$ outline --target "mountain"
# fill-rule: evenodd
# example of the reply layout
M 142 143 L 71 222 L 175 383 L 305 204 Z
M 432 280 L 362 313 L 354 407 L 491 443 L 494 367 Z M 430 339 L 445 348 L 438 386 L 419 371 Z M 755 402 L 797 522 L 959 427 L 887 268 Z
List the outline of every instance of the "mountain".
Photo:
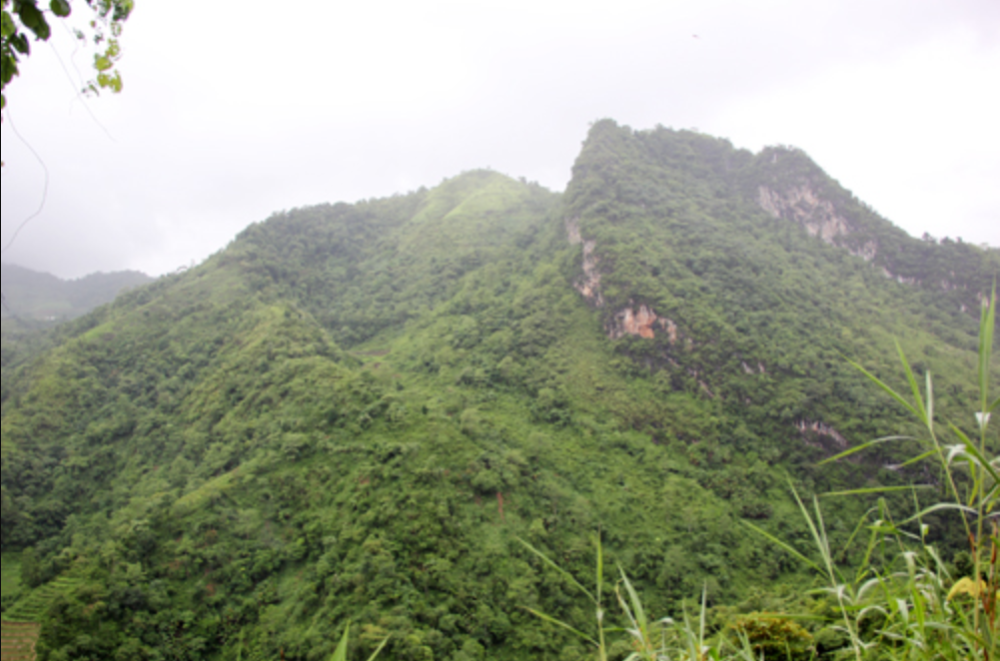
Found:
M 577 638 L 527 612 L 536 608 L 586 631 L 593 614 L 566 577 L 522 544 L 528 542 L 588 585 L 594 570 L 594 535 L 603 541 L 607 578 L 619 563 L 642 592 L 650 613 L 683 617 L 683 603 L 705 592 L 723 626 L 725 613 L 784 608 L 822 610 L 822 599 L 802 595 L 808 581 L 795 557 L 740 523 L 746 520 L 784 540 L 809 537 L 788 486 L 806 495 L 916 483 L 938 489 L 935 469 L 899 466 L 913 451 L 904 441 L 822 466 L 818 462 L 875 437 L 914 432 L 908 419 L 845 360 L 849 357 L 899 386 L 895 339 L 921 374 L 933 371 L 940 415 L 971 426 L 979 309 L 1000 270 L 1000 250 L 912 239 L 854 198 L 799 150 L 775 147 L 754 155 L 708 135 L 662 128 L 640 132 L 604 120 L 593 125 L 563 195 L 489 171 L 466 172 L 433 188 L 384 199 L 290 210 L 251 226 L 200 266 L 126 292 L 111 303 L 55 329 L 47 347 L 5 357 L 2 398 L 2 544 L 29 587 L 50 590 L 38 645 L 41 659 L 328 659 L 348 619 L 360 634 L 351 658 L 365 658 L 388 635 L 388 659 L 579 659 L 587 654 Z M 870 501 L 832 499 L 825 520 L 836 549 L 846 543 Z M 923 520 L 949 560 L 964 547 L 952 520 L 937 512 Z M 888 491 L 881 502 L 901 514 L 913 510 L 913 493 Z M 838 559 L 847 565 L 860 559 L 852 549 Z
M 25 319 L 50 321 L 73 318 L 82 315 L 98 306 L 111 301 L 122 291 L 152 282 L 152 278 L 140 272 L 130 271 L 91 274 L 77 280 L 63 280 L 46 273 L 42 273 L 12 264 L 1 264 L 0 268 L 5 304 L 2 313 L 3 317 L 17 316 Z

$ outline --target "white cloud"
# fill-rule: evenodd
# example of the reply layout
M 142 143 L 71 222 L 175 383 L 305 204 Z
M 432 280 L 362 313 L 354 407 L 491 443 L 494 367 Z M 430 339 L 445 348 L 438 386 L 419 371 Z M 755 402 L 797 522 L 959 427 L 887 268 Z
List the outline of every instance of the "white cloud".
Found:
M 66 275 L 130 266 L 158 274 L 221 249 L 239 229 L 280 209 L 327 201 L 354 200 L 432 185 L 465 169 L 487 166 L 562 189 L 590 121 L 607 116 L 638 128 L 655 126 L 696 127 L 753 148 L 775 143 L 797 144 L 856 194 L 908 230 L 999 243 L 997 96 L 990 82 L 1000 78 L 1000 4 L 992 0 L 935 0 L 707 1 L 546 2 L 537 0 L 334 3 L 305 1 L 291 5 L 216 0 L 188 13 L 166 3 L 140 2 L 125 31 L 124 94 L 88 102 L 115 141 L 87 115 L 48 48 L 37 48 L 24 77 L 8 89 L 14 121 L 49 166 L 50 182 L 46 211 L 26 229 L 6 259 Z M 3 125 L 3 239 L 38 205 L 42 184 L 41 169 Z M 72 44 L 60 43 L 64 62 L 71 63 Z

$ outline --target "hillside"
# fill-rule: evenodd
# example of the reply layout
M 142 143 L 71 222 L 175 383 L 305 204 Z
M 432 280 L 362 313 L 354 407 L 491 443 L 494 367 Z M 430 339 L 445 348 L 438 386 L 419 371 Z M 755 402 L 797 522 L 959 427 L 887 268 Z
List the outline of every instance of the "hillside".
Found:
M 844 361 L 848 356 L 897 384 L 896 337 L 921 372 L 934 372 L 939 414 L 964 426 L 973 404 L 979 306 L 1000 270 L 1000 251 L 912 239 L 864 206 L 796 149 L 771 149 L 753 155 L 707 135 L 661 129 L 639 132 L 603 120 L 592 127 L 563 195 L 489 171 L 472 171 L 406 196 L 290 210 L 251 226 L 205 264 L 122 294 L 112 303 L 57 328 L 47 350 L 5 359 L 2 404 L 2 546 L 38 559 L 24 575 L 29 589 L 72 578 L 80 586 L 52 598 L 37 646 L 41 659 L 327 659 L 348 619 L 360 633 L 352 658 L 364 658 L 387 635 L 392 659 L 580 659 L 586 655 L 574 635 L 537 619 L 524 608 L 544 610 L 583 630 L 593 615 L 566 579 L 519 543 L 525 539 L 579 577 L 593 576 L 593 535 L 602 536 L 608 577 L 617 563 L 626 568 L 656 616 L 681 616 L 683 603 L 706 591 L 711 604 L 741 611 L 794 606 L 822 609 L 802 596 L 803 568 L 787 553 L 739 524 L 747 520 L 785 539 L 804 540 L 807 532 L 789 495 L 789 479 L 804 494 L 917 482 L 936 485 L 933 469 L 896 467 L 911 450 L 903 443 L 820 468 L 817 462 L 874 437 L 913 431 L 912 423 Z M 868 502 L 836 499 L 826 521 L 837 547 L 848 539 Z M 963 542 L 946 516 L 929 517 L 930 536 L 951 560 Z M 887 506 L 911 512 L 913 493 L 886 493 Z
M 24 319 L 50 321 L 70 319 L 82 315 L 100 305 L 110 302 L 122 291 L 149 283 L 153 279 L 146 275 L 135 271 L 91 274 L 75 280 L 64 280 L 51 275 L 11 264 L 3 264 L 0 268 L 4 290 L 5 306 L 2 313 L 4 318 L 16 316 Z

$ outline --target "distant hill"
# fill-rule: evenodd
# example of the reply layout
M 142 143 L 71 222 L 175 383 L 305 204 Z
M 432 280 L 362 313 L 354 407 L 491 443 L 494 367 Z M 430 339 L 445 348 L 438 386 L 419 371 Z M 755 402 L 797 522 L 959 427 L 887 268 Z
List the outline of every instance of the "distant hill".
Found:
M 108 273 L 96 273 L 74 280 L 63 280 L 53 275 L 10 264 L 1 264 L 0 277 L 5 304 L 1 313 L 4 318 L 14 315 L 25 319 L 50 321 L 72 319 L 88 312 L 98 306 L 112 301 L 122 291 L 152 282 L 153 278 L 138 271 L 124 271 Z

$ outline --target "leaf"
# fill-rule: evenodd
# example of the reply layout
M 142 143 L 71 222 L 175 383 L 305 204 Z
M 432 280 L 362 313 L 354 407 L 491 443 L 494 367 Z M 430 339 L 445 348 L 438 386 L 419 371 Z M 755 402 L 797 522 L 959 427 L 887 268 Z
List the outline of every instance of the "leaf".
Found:
M 27 28 L 41 40 L 47 40 L 51 33 L 50 28 L 44 16 L 35 4 L 34 0 L 23 0 L 20 4 L 15 7 L 15 12 L 18 16 L 25 27 Z
M 106 71 L 112 68 L 113 64 L 110 59 L 103 55 L 94 55 L 95 59 L 94 66 L 96 70 L 101 71 Z
M 4 55 L 0 61 L 0 77 L 2 77 L 3 87 L 11 81 L 14 76 L 18 74 L 18 70 L 16 62 L 12 56 Z
M 991 413 L 997 409 L 1000 404 L 1000 398 L 999 398 L 991 404 L 987 409 L 987 413 Z
M 97 76 L 98 83 L 102 88 L 109 89 L 114 93 L 120 93 L 122 89 L 122 80 L 119 72 L 115 71 L 113 75 L 102 73 Z
M 550 559 L 545 555 L 523 539 L 517 538 L 517 541 L 530 551 L 563 576 L 593 601 L 596 603 L 597 601 L 593 594 L 581 584 L 570 574 Z
M 55 15 L 62 18 L 68 17 L 71 13 L 71 6 L 67 0 L 50 0 L 50 8 Z
M 373 661 L 379 654 L 389 641 L 388 635 L 380 644 L 375 650 L 369 658 L 368 661 Z
M 938 451 L 936 450 L 931 450 L 922 454 L 912 458 L 900 465 L 901 468 L 909 467 L 911 465 L 918 463 L 927 459 L 938 455 Z
M 0 30 L 4 39 L 8 39 L 16 33 L 16 27 L 11 15 L 4 9 L 0 15 Z
M 970 578 L 966 577 L 958 581 L 953 587 L 947 596 L 947 600 L 951 601 L 956 597 L 960 595 L 968 595 L 977 598 L 987 589 L 986 583 L 980 580 L 978 585 Z
M 333 655 L 329 661 L 346 661 L 346 656 L 350 626 L 349 622 L 345 629 L 344 634 Z
M 820 466 L 833 462 L 883 443 L 899 440 L 912 440 L 914 437 L 904 436 L 891 436 L 873 440 L 858 446 L 856 446 L 834 456 L 826 459 L 818 464 Z
M 904 524 L 916 521 L 934 512 L 952 510 L 967 514 L 978 518 L 979 512 L 972 508 L 957 504 L 949 503 L 939 503 L 924 510 L 903 522 Z
M 776 537 L 746 521 L 741 521 L 741 523 L 780 547 L 822 575 L 824 573 L 823 569 L 817 564 L 809 559 L 786 543 Z
M 901 344 L 896 339 L 896 347 L 915 400 L 919 408 L 918 416 L 925 426 L 930 426 L 930 421 L 920 392 L 918 383 L 913 373 L 911 366 L 907 360 Z M 927 396 L 930 397 L 930 392 Z
M 838 497 L 860 495 L 879 493 L 888 493 L 904 491 L 908 491 L 916 489 L 934 489 L 934 485 L 911 485 L 909 486 L 887 487 L 881 487 L 865 488 L 845 491 L 831 492 L 820 494 L 820 497 Z
M 24 34 L 18 33 L 10 38 L 10 42 L 19 53 L 26 55 L 30 55 L 30 44 Z
M 980 449 L 976 447 L 962 431 L 953 425 L 951 425 L 952 430 L 963 443 L 965 452 L 975 459 L 979 466 L 990 474 L 990 475 L 995 482 L 1000 482 L 1000 475 L 987 458 L 981 454 Z
M 988 399 L 988 393 L 992 347 L 995 324 L 996 306 L 997 299 L 996 294 L 996 287 L 994 282 L 993 292 L 988 305 L 983 307 L 981 317 L 979 355 L 979 383 L 982 402 L 984 409 Z
M 545 621 L 563 628 L 573 633 L 594 645 L 599 647 L 599 643 L 589 636 L 581 632 L 567 624 L 546 614 L 527 607 L 524 608 L 526 610 L 537 617 Z
M 648 621 L 640 599 L 634 588 L 628 579 L 623 569 L 619 566 L 618 568 L 624 585 L 628 594 L 631 607 L 623 601 L 621 605 L 638 630 L 644 642 L 647 640 L 648 632 Z
M 848 359 L 848 363 L 857 369 L 880 388 L 917 417 L 921 417 L 920 412 L 893 389 L 887 385 L 859 364 Z

